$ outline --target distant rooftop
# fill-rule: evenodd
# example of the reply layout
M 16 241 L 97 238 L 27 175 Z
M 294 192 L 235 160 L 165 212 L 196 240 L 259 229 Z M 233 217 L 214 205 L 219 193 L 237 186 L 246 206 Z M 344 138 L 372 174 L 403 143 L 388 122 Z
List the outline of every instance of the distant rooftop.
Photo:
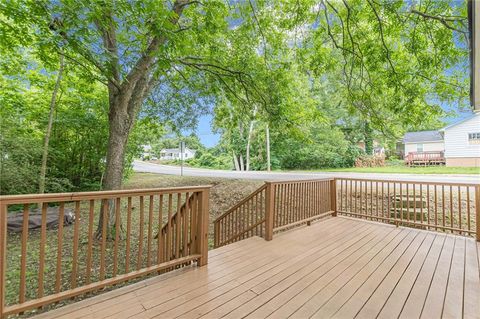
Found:
M 179 153 L 181 152 L 179 148 L 173 148 L 171 149 L 163 149 L 162 148 L 161 153 Z M 195 152 L 196 151 L 191 149 L 187 147 L 186 146 L 185 151 Z
M 429 131 L 409 132 L 405 133 L 403 140 L 404 143 L 428 142 L 443 141 L 443 137 L 441 133 L 439 131 L 433 130 L 435 131 Z

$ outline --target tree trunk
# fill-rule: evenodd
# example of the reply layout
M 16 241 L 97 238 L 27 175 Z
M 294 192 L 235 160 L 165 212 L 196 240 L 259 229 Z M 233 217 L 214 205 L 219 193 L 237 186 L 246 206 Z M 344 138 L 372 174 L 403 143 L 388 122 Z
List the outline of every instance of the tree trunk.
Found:
M 257 108 L 256 105 L 253 111 L 253 117 L 251 121 L 250 122 L 249 129 L 247 137 L 246 156 L 246 171 L 249 171 L 250 169 L 250 151 L 252 135 L 254 126 L 255 118 L 257 112 Z
M 126 149 L 129 135 L 134 123 L 136 113 L 133 109 L 128 113 L 128 105 L 133 102 L 125 98 L 122 93 L 111 99 L 110 105 L 109 120 L 109 137 L 107 146 L 106 163 L 105 171 L 103 177 L 103 190 L 116 190 L 121 189 L 123 180 L 124 164 Z M 115 231 L 116 227 L 115 220 L 115 200 L 108 200 L 108 204 L 106 232 L 108 241 L 115 238 Z M 102 201 L 100 209 L 100 213 L 98 225 L 95 237 L 100 240 L 102 238 L 104 217 L 103 216 L 106 201 Z M 122 224 L 119 229 L 123 229 Z
M 50 103 L 50 107 L 47 128 L 45 136 L 40 172 L 39 185 L 39 192 L 40 194 L 44 193 L 45 189 L 45 184 L 47 164 L 48 156 L 49 142 L 53 124 L 54 113 L 56 104 L 57 96 L 60 86 L 61 80 L 63 75 L 64 67 L 64 58 L 63 53 L 60 53 L 60 65 L 56 81 L 52 95 Z
M 373 134 L 372 130 L 368 121 L 366 121 L 364 125 L 364 132 L 365 146 L 365 150 L 366 154 L 371 155 L 373 155 Z
M 106 159 L 106 165 L 103 183 L 103 190 L 116 190 L 122 188 L 125 156 L 128 138 L 133 126 L 141 105 L 156 83 L 156 77 L 152 70 L 155 63 L 154 53 L 167 41 L 167 37 L 163 35 L 153 37 L 145 50 L 123 81 L 120 81 L 121 67 L 118 60 L 118 50 L 116 40 L 116 32 L 111 13 L 107 11 L 105 16 L 111 18 L 111 24 L 105 28 L 102 24 L 98 24 L 97 28 L 101 32 L 104 46 L 111 54 L 110 66 L 113 77 L 109 79 L 108 85 L 109 99 L 109 135 Z M 109 200 L 108 219 L 104 217 L 104 206 L 106 202 L 102 202 L 97 231 L 95 235 L 97 239 L 102 239 L 103 221 L 105 219 L 109 222 L 106 226 L 108 239 L 112 239 L 115 234 L 115 209 L 113 200 Z M 176 26 L 185 6 L 189 3 L 185 0 L 175 0 L 172 10 L 174 14 L 170 20 L 171 24 Z
M 270 171 L 271 169 L 270 149 L 270 140 L 269 127 L 267 123 L 266 130 L 266 144 L 267 162 L 267 171 Z
M 234 166 L 236 171 L 239 171 L 240 169 L 238 159 L 234 151 L 232 151 Z
M 244 162 L 242 154 L 239 155 L 240 169 L 242 171 L 244 171 Z

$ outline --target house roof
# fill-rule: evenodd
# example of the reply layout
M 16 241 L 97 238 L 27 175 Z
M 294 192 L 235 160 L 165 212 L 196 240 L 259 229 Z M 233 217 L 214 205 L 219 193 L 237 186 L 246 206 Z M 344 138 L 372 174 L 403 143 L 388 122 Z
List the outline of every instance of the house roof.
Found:
M 473 114 L 459 121 L 449 125 L 441 129 L 440 131 L 443 131 L 450 128 L 465 122 L 475 117 L 480 115 L 480 113 L 473 113 Z
M 404 144 L 405 143 L 430 142 L 443 141 L 443 137 L 441 133 L 438 131 L 421 131 L 417 132 L 409 132 L 405 133 L 403 140 Z
M 162 154 L 163 152 L 168 153 L 179 153 L 181 152 L 179 148 L 173 148 L 171 149 L 163 149 L 161 150 Z M 195 150 L 190 149 L 186 147 L 185 150 L 186 151 L 195 152 Z

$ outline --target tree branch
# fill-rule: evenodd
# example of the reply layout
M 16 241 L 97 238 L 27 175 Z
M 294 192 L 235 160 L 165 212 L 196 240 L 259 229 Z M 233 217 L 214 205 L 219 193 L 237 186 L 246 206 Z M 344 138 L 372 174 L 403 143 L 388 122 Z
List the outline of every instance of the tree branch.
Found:
M 444 25 L 446 27 L 451 30 L 464 34 L 468 34 L 468 31 L 464 30 L 457 29 L 457 28 L 449 24 L 448 22 L 456 22 L 462 20 L 466 19 L 465 18 L 459 19 L 452 17 L 447 17 L 430 15 L 425 12 L 421 12 L 415 9 L 411 9 L 410 11 L 411 13 L 419 15 L 426 19 L 430 19 L 438 21 Z M 459 22 L 463 25 L 463 21 Z

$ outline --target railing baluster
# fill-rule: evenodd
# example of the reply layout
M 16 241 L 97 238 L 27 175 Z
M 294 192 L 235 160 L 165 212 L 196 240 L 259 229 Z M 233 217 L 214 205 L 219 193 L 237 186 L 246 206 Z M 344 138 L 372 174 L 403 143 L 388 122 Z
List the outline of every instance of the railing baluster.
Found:
M 190 202 L 190 194 L 188 191 L 186 194 L 185 208 L 183 216 L 183 236 L 182 234 L 183 242 L 183 256 L 188 256 L 188 223 L 190 212 L 190 205 L 189 200 Z
M 60 203 L 58 218 L 58 223 L 57 246 L 57 256 L 56 269 L 55 292 L 59 293 L 61 289 L 61 284 L 62 264 L 62 260 L 63 238 L 64 215 L 64 202 Z M 27 227 L 27 231 L 28 233 L 28 229 Z M 22 255 L 23 257 L 23 252 Z
M 118 268 L 118 249 L 120 237 L 120 216 L 121 202 L 121 198 L 116 198 L 115 207 L 115 238 L 114 247 L 113 276 L 114 278 L 117 274 Z
M 451 185 L 450 187 L 450 195 L 449 193 L 450 201 L 450 225 L 453 229 L 454 224 L 453 207 L 453 190 Z M 450 232 L 453 233 L 453 230 Z
M 102 219 L 101 249 L 100 264 L 100 280 L 104 280 L 105 278 L 105 262 L 106 256 L 105 256 L 107 237 L 107 219 L 109 211 L 109 201 L 106 199 L 103 200 Z
M 47 204 L 48 203 L 41 203 L 42 208 L 41 209 L 41 225 L 40 244 L 39 261 L 38 284 L 38 298 L 43 297 L 44 293 L 44 279 L 45 257 L 46 234 Z
M 167 252 L 166 261 L 170 261 L 171 260 L 172 252 L 172 216 L 173 198 L 173 194 L 169 194 L 168 201 L 168 213 L 167 228 L 166 226 L 167 232 L 167 243 L 166 248 Z
M 144 204 L 145 206 L 144 200 L 144 196 L 140 196 L 140 201 L 139 232 L 139 238 L 137 256 L 137 270 L 139 270 L 142 268 L 143 260 L 143 251 L 144 231 Z
M 400 215 L 400 220 L 403 226 L 403 217 L 404 213 L 403 200 L 403 183 L 399 183 L 400 195 L 400 212 L 399 217 Z M 407 197 L 408 195 L 408 183 L 407 185 Z M 408 204 L 407 202 L 407 206 L 408 208 Z M 408 198 L 407 201 L 408 203 Z M 408 213 L 407 214 L 408 216 Z
M 462 230 L 461 232 L 462 226 L 462 208 L 461 193 L 461 189 L 459 185 L 458 187 L 458 227 L 460 230 L 460 234 L 462 234 Z
M 77 284 L 77 279 L 78 257 L 78 251 L 79 235 L 80 213 L 80 201 L 76 201 L 75 204 L 75 221 L 74 225 L 73 254 L 72 268 L 71 281 L 71 287 L 72 289 L 76 288 Z
M 147 267 L 151 266 L 151 255 L 152 247 L 153 217 L 153 211 L 154 199 L 153 195 L 149 195 L 149 213 L 148 218 L 147 239 Z
M 128 273 L 130 269 L 129 267 L 130 265 L 130 260 L 131 230 L 131 224 L 132 204 L 132 197 L 129 196 L 127 200 L 127 226 L 126 243 L 125 272 Z M 161 236 L 160 231 L 159 229 L 159 236 Z
M 161 231 L 163 228 L 163 194 L 159 194 L 159 201 L 158 220 L 158 224 L 157 245 L 157 264 L 161 264 L 164 260 L 163 259 L 163 244 L 162 240 L 163 236 L 162 237 Z
M 86 263 L 87 261 L 86 270 L 86 282 L 88 285 L 91 281 L 92 258 L 93 242 L 94 238 L 93 237 L 94 212 L 95 200 L 91 199 L 89 202 L 89 209 L 88 230 L 87 258 Z
M 424 210 L 423 203 L 423 197 L 424 199 L 423 194 L 423 184 L 420 184 L 420 210 L 421 224 L 425 223 L 424 222 L 424 215 L 423 208 Z
M 175 258 L 179 258 L 180 254 L 180 240 L 181 220 L 180 218 L 181 210 L 182 193 L 177 193 L 177 210 L 175 228 L 176 228 L 175 237 Z
M 25 204 L 23 208 L 22 236 L 21 247 L 21 259 L 20 278 L 19 299 L 19 303 L 25 302 L 26 280 L 26 270 L 27 252 L 28 234 L 29 212 L 29 204 Z
M 466 189 L 466 198 L 467 204 L 466 202 L 467 216 L 467 227 L 468 231 L 471 231 L 471 222 L 470 217 L 471 219 L 470 210 L 470 187 L 467 186 Z
M 442 185 L 442 224 L 444 229 L 445 227 L 446 212 L 445 207 L 445 194 L 444 185 Z

